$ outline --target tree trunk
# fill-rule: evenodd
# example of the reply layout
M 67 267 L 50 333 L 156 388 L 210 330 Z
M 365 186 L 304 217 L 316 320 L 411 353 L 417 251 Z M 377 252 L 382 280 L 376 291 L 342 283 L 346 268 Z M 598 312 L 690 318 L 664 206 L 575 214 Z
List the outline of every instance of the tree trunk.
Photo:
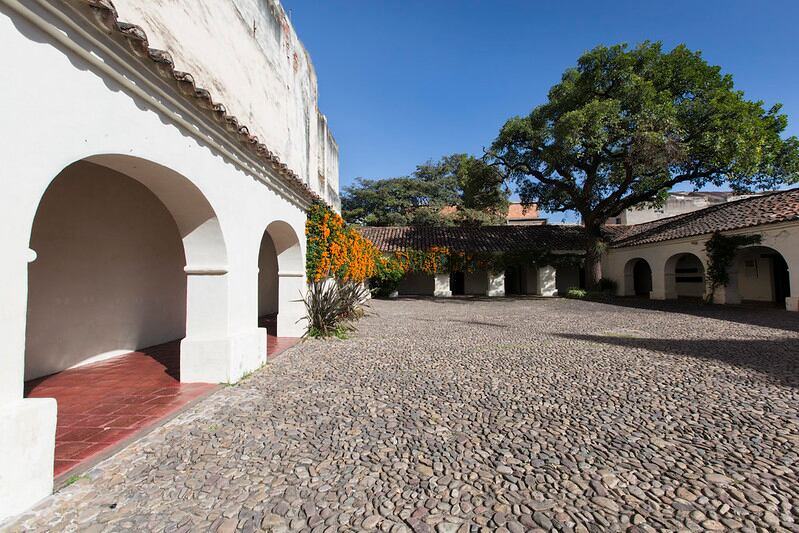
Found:
M 604 242 L 601 235 L 601 227 L 594 228 L 586 227 L 587 237 L 585 264 L 586 285 L 588 290 L 595 290 L 602 275 L 601 259 L 604 247 Z

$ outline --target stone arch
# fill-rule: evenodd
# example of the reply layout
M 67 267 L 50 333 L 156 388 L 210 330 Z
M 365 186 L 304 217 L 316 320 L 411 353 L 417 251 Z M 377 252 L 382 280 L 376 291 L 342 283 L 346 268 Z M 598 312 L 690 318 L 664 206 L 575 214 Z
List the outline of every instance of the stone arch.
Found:
M 281 220 L 271 221 L 264 231 L 261 240 L 258 262 L 258 304 L 259 324 L 267 329 L 268 333 L 273 336 L 294 337 L 302 335 L 305 329 L 301 320 L 305 313 L 302 299 L 305 288 L 304 258 L 299 238 L 291 224 Z
M 637 257 L 627 261 L 624 268 L 624 285 L 623 294 L 626 296 L 649 296 L 653 286 L 652 270 L 647 260 Z
M 192 339 L 227 335 L 227 250 L 216 213 L 204 194 L 188 178 L 158 163 L 130 155 L 98 154 L 75 161 L 52 178 L 40 199 L 31 230 L 32 261 L 29 265 L 29 290 L 26 335 L 26 379 L 182 337 L 179 374 L 182 381 L 225 381 L 207 363 L 203 350 L 193 350 Z
M 667 259 L 664 265 L 664 283 L 666 299 L 687 298 L 703 298 L 706 292 L 705 265 L 700 257 L 690 252 L 681 252 L 673 255 Z

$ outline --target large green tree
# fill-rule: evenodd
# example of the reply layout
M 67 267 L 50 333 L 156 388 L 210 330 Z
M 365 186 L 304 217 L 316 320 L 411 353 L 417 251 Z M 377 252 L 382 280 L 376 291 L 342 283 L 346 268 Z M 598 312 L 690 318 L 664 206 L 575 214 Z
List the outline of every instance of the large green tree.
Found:
M 734 87 L 732 77 L 704 60 L 699 53 L 681 45 L 665 53 L 660 43 L 645 42 L 631 49 L 627 45 L 599 46 L 580 57 L 576 66 L 565 71 L 560 82 L 550 89 L 547 102 L 534 108 L 529 115 L 508 119 L 488 152 L 488 158 L 505 169 L 506 175 L 516 182 L 522 201 L 550 211 L 576 211 L 581 216 L 588 238 L 586 262 L 591 286 L 601 277 L 599 258 L 603 244 L 602 224 L 625 209 L 641 203 L 661 203 L 673 186 L 686 182 L 698 188 L 708 185 L 727 185 L 736 190 L 769 189 L 799 178 L 799 142 L 795 137 L 781 138 L 788 121 L 778 104 L 766 109 L 761 101 L 749 101 Z
M 504 182 L 504 177 L 496 167 L 486 164 L 483 160 L 464 154 L 453 154 L 436 161 L 430 161 L 417 166 L 412 175 L 385 179 L 357 179 L 354 185 L 345 188 L 342 195 L 342 214 L 347 221 L 359 224 L 380 226 L 399 225 L 432 226 L 475 225 L 503 222 L 508 204 L 508 192 Z

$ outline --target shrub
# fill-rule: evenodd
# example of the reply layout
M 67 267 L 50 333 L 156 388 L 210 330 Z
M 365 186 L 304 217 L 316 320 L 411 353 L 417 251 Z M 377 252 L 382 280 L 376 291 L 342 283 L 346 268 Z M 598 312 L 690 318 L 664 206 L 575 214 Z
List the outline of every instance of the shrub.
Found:
M 618 285 L 614 280 L 604 277 L 598 280 L 597 286 L 597 290 L 603 293 L 609 294 L 611 295 L 616 294 Z
M 585 299 L 588 294 L 586 290 L 576 287 L 570 287 L 567 292 L 566 295 L 567 298 L 578 299 Z
M 317 337 L 345 337 L 351 331 L 356 330 L 354 322 L 365 314 L 365 310 L 368 294 L 367 290 L 359 283 L 348 281 L 336 281 L 330 278 L 324 278 L 319 280 L 313 280 L 309 283 L 307 292 L 304 301 L 308 323 L 307 330 L 304 336 Z

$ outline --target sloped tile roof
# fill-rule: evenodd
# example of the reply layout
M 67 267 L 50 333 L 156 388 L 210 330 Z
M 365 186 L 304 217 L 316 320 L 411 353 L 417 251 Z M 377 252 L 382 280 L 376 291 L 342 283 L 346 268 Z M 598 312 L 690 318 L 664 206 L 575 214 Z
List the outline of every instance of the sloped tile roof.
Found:
M 628 226 L 607 227 L 606 231 L 612 247 L 626 247 L 708 234 L 718 231 L 726 231 L 773 223 L 799 220 L 799 188 L 795 188 L 711 206 L 704 209 L 650 222 Z
M 150 61 L 154 71 L 178 89 L 180 93 L 225 129 L 228 135 L 242 145 L 264 164 L 272 168 L 281 178 L 284 184 L 311 201 L 325 201 L 306 184 L 299 175 L 290 168 L 274 153 L 254 135 L 250 133 L 249 128 L 227 112 L 226 106 L 214 100 L 211 93 L 206 88 L 196 87 L 192 74 L 176 70 L 172 57 L 167 51 L 149 47 L 147 33 L 139 26 L 119 20 L 117 11 L 111 0 L 79 0 L 79 3 L 86 5 L 92 10 L 96 24 L 112 37 L 123 39 L 135 54 Z
M 408 226 L 396 227 L 364 227 L 358 228 L 362 235 L 374 243 L 381 252 L 389 252 L 415 250 L 426 250 L 432 247 L 445 247 L 452 251 L 500 253 L 507 252 L 522 252 L 538 250 L 567 251 L 585 249 L 584 233 L 580 226 L 540 225 L 542 226 L 499 226 L 461 227 L 414 227 Z

